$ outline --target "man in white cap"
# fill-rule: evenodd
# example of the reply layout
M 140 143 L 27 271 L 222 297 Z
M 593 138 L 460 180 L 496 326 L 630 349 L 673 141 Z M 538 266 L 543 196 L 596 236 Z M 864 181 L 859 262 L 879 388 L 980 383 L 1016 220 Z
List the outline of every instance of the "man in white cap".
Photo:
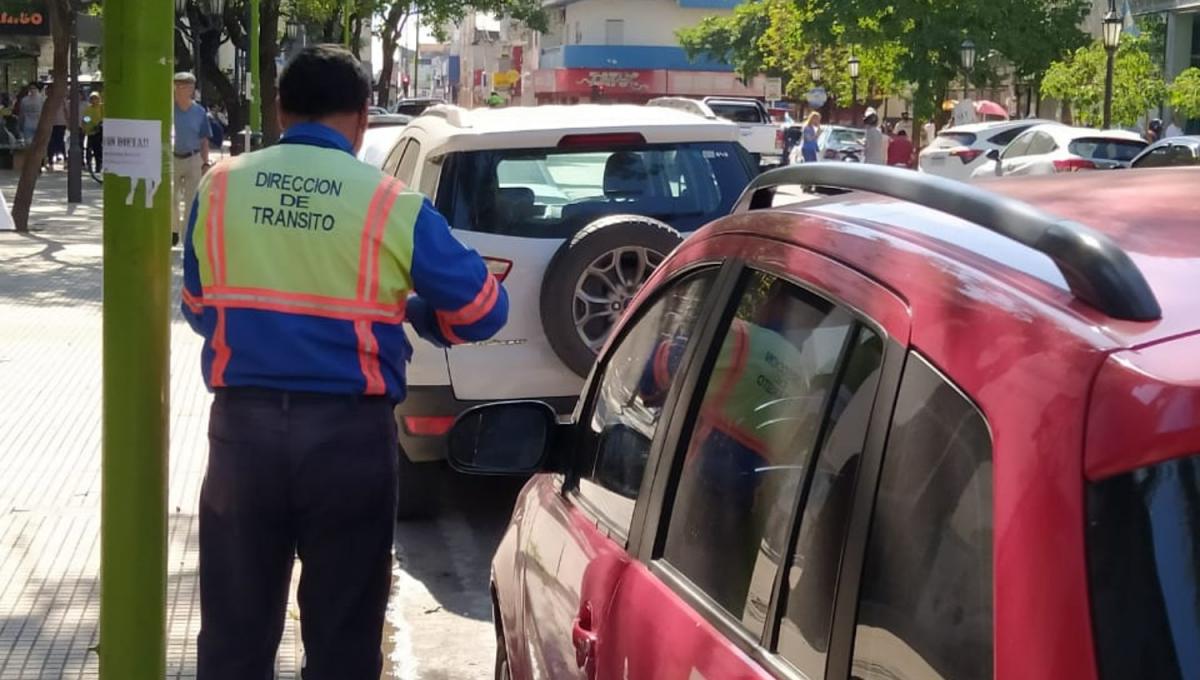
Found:
M 188 206 L 192 204 L 205 169 L 209 166 L 209 139 L 211 131 L 206 109 L 195 101 L 196 79 L 192 73 L 181 72 L 174 75 L 174 164 L 172 245 L 177 245 L 186 219 Z
M 869 164 L 886 165 L 888 140 L 880 128 L 880 123 L 877 111 L 872 107 L 868 107 L 864 114 L 864 123 L 866 130 L 866 134 L 864 150 L 864 162 Z

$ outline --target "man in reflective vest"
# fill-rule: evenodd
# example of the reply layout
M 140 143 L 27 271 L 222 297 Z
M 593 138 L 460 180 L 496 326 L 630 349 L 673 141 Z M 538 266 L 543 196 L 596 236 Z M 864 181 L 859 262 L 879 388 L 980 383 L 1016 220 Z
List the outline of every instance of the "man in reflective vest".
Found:
M 286 66 L 279 80 L 280 119 L 285 132 L 279 145 L 224 162 L 206 175 L 192 209 L 185 238 L 183 312 L 190 325 L 205 338 L 201 362 L 206 383 L 215 393 L 209 426 L 210 454 L 200 502 L 200 577 L 202 622 L 198 645 L 198 680 L 260 680 L 271 677 L 282 632 L 294 557 L 303 563 L 298 596 L 306 658 L 305 680 L 378 680 L 382 668 L 381 635 L 390 583 L 398 453 L 393 407 L 405 397 L 405 367 L 412 353 L 401 324 L 407 319 L 421 336 L 443 346 L 488 339 L 507 321 L 508 297 L 479 256 L 454 239 L 445 220 L 420 196 L 353 156 L 366 132 L 371 81 L 352 55 L 338 46 L 307 47 Z

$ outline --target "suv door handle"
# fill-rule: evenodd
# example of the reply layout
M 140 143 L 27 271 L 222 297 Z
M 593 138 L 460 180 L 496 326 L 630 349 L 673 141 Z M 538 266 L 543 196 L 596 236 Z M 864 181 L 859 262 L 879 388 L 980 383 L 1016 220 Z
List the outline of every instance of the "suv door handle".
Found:
M 584 670 L 588 678 L 593 678 L 595 674 L 595 664 L 594 655 L 598 637 L 592 629 L 592 610 L 590 602 L 584 602 L 581 606 L 579 614 L 574 620 L 572 628 L 572 640 L 576 655 L 577 667 Z

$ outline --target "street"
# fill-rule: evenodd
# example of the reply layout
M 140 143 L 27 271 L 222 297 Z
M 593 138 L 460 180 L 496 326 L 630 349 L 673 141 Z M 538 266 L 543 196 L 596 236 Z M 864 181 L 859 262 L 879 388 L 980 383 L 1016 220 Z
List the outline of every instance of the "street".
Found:
M 100 466 L 100 191 L 87 179 L 83 206 L 64 207 L 65 174 L 43 176 L 35 203 L 32 235 L 0 232 L 0 446 L 0 680 L 98 678 L 97 656 L 88 650 L 98 643 Z M 438 520 L 397 525 L 393 591 L 385 633 L 386 679 L 482 678 L 491 672 L 495 648 L 488 591 L 489 562 L 521 482 L 451 477 L 446 485 L 444 511 Z M 168 679 L 195 678 L 195 638 L 199 628 L 196 506 L 205 461 L 208 399 L 198 367 L 200 339 L 177 317 L 172 324 L 171 447 L 168 539 Z M 296 679 L 302 650 L 297 623 L 299 615 L 293 596 L 278 662 L 280 680 Z M 15 176 L 3 172 L 0 187 L 6 198 L 13 195 Z M 178 256 L 176 252 L 173 306 L 178 304 Z

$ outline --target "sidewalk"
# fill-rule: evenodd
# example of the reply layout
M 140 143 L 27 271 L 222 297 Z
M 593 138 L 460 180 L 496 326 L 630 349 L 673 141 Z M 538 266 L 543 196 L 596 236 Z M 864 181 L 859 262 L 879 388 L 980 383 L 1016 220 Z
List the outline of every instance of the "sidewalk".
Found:
M 98 678 L 98 658 L 87 650 L 98 643 L 99 575 L 101 324 L 101 191 L 89 177 L 84 177 L 84 204 L 66 206 L 66 175 L 57 171 L 41 178 L 29 236 L 0 231 L 0 680 Z M 182 680 L 195 677 L 195 639 L 199 626 L 196 506 L 205 462 L 208 398 L 198 368 L 200 341 L 176 313 L 171 326 L 171 420 L 167 678 Z M 300 653 L 296 608 L 292 603 L 278 663 L 279 679 L 295 679 Z M 0 189 L 10 204 L 15 192 L 16 174 L 0 171 Z M 179 257 L 176 249 L 172 304 L 178 301 Z

